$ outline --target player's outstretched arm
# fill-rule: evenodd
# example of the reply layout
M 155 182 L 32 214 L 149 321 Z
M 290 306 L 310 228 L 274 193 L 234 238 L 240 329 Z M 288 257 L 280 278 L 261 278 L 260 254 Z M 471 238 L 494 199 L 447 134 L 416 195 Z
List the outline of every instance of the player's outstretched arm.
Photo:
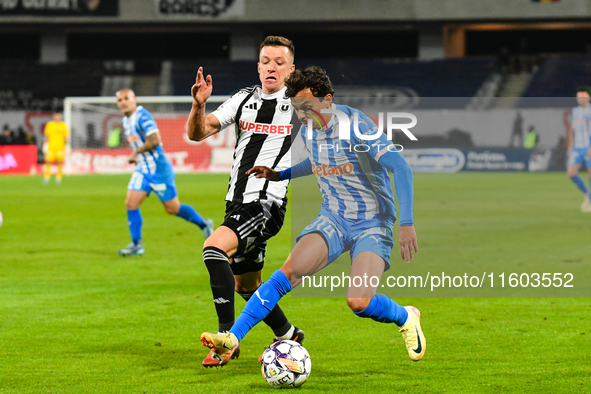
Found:
M 279 181 L 292 179 L 312 174 L 313 172 L 311 162 L 309 158 L 308 158 L 303 161 L 299 163 L 294 166 L 279 172 L 268 167 L 262 166 L 256 166 L 247 171 L 246 174 L 249 175 L 254 174 L 256 178 L 264 178 L 271 181 Z
M 246 175 L 253 175 L 257 178 L 264 178 L 270 181 L 279 181 L 280 179 L 279 172 L 265 166 L 255 166 L 246 172 Z
M 205 116 L 205 108 L 207 99 L 211 96 L 212 90 L 212 79 L 210 74 L 205 79 L 203 76 L 203 68 L 200 67 L 197 74 L 195 83 L 191 89 L 191 94 L 194 100 L 192 106 L 186 126 L 187 135 L 190 140 L 196 141 L 200 141 L 220 131 L 221 126 L 217 118 L 213 115 Z
M 400 225 L 399 234 L 400 257 L 407 262 L 409 262 L 414 259 L 414 253 L 418 253 L 418 247 L 417 238 L 413 223 L 413 204 L 414 194 L 413 175 L 412 170 L 404 158 L 397 152 L 389 152 L 384 154 L 379 158 L 378 162 L 394 175 L 395 190 L 399 205 L 399 221 Z

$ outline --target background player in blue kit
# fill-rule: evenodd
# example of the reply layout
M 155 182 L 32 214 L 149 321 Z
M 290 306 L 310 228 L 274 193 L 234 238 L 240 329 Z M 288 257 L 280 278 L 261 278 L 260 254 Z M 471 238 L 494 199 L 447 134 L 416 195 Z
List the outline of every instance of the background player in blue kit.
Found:
M 170 161 L 165 157 L 158 128 L 153 117 L 145 108 L 137 105 L 137 99 L 132 89 L 121 89 L 116 94 L 118 107 L 125 115 L 122 121 L 125 134 L 133 151 L 128 162 L 138 164 L 128 184 L 126 203 L 129 229 L 131 234 L 132 242 L 125 248 L 118 251 L 120 256 L 144 255 L 141 232 L 142 228 L 142 217 L 139 208 L 143 201 L 153 190 L 162 202 L 166 211 L 170 214 L 178 216 L 200 227 L 206 239 L 213 231 L 213 222 L 209 219 L 203 219 L 192 206 L 180 203 L 174 180 L 175 175 Z
M 584 161 L 591 184 L 591 132 L 590 128 L 591 116 L 590 96 L 589 91 L 585 88 L 578 88 L 576 97 L 579 105 L 573 108 L 571 118 L 571 125 L 567 137 L 567 173 L 570 178 L 575 184 L 584 194 L 584 200 L 581 206 L 581 212 L 591 212 L 590 192 L 584 181 L 578 173 Z
M 280 172 L 259 165 L 246 172 L 275 182 L 315 173 L 323 196 L 321 212 L 301 233 L 291 254 L 282 268 L 278 270 L 258 289 L 228 333 L 216 334 L 203 332 L 201 339 L 204 345 L 216 351 L 227 363 L 240 341 L 252 327 L 265 317 L 281 298 L 301 282 L 302 276 L 314 274 L 332 262 L 344 252 L 349 251 L 352 259 L 350 278 L 366 275 L 380 277 L 389 267 L 390 251 L 394 247 L 392 229 L 396 219 L 396 209 L 388 171 L 393 173 L 400 211 L 400 223 L 399 240 L 401 257 L 409 262 L 418 250 L 417 239 L 413 224 L 413 176 L 409 165 L 384 135 L 374 141 L 362 140 L 351 130 L 351 140 L 339 140 L 339 120 L 330 114 L 322 114 L 321 109 L 336 109 L 346 113 L 351 120 L 357 112 L 359 119 L 360 134 L 374 134 L 378 129 L 368 117 L 356 109 L 331 103 L 334 90 L 326 73 L 318 67 L 311 67 L 303 71 L 297 69 L 287 81 L 286 97 L 291 97 L 294 108 L 303 124 L 314 115 L 323 117 L 325 125 L 313 130 L 311 139 L 306 138 L 306 126 L 301 127 L 299 136 L 307 148 L 308 158 L 293 167 Z M 357 316 L 369 318 L 379 322 L 394 323 L 400 327 L 410 358 L 415 362 L 425 355 L 426 343 L 420 324 L 420 312 L 413 306 L 402 307 L 383 294 L 376 294 L 376 288 L 371 285 L 356 287 L 349 285 L 347 292 L 347 304 Z M 359 144 L 370 145 L 373 149 L 361 153 L 349 148 Z

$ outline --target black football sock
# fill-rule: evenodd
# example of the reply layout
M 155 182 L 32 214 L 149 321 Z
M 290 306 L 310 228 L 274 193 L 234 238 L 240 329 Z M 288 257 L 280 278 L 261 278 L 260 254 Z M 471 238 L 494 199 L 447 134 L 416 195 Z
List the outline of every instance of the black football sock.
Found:
M 227 254 L 223 251 L 215 247 L 205 247 L 203 250 L 203 260 L 209 272 L 210 278 L 210 283 L 216 310 L 218 316 L 219 332 L 227 331 L 232 327 L 235 317 L 235 304 L 234 299 L 235 281 L 234 277 Z
M 277 339 L 278 338 L 283 336 L 291 329 L 292 325 L 288 320 L 284 313 L 278 304 L 277 304 L 263 320 L 273 331 Z M 251 298 L 255 291 L 251 291 L 249 292 L 240 292 L 238 293 L 241 297 L 247 301 Z

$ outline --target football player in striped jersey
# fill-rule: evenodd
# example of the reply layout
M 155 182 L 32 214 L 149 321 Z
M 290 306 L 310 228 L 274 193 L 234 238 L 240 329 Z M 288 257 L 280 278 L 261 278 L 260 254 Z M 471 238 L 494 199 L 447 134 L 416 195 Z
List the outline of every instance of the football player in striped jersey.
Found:
M 572 109 L 571 118 L 571 125 L 568 131 L 567 138 L 567 174 L 572 181 L 584 195 L 584 199 L 580 207 L 581 211 L 586 213 L 591 212 L 591 208 L 590 191 L 579 174 L 579 170 L 584 162 L 591 183 L 591 115 L 590 94 L 586 87 L 578 88 L 576 97 L 578 105 Z
M 283 37 L 269 36 L 260 44 L 258 70 L 261 84 L 239 90 L 209 115 L 205 116 L 205 105 L 213 90 L 212 76 L 204 77 L 202 67 L 198 70 L 196 82 L 191 91 L 194 100 L 187 124 L 187 133 L 190 140 L 200 141 L 234 124 L 237 139 L 226 200 L 226 209 L 224 221 L 205 242 L 203 249 L 203 260 L 208 270 L 214 303 L 218 317 L 218 332 L 226 332 L 235 322 L 235 291 L 248 301 L 262 283 L 262 271 L 265 257 L 267 240 L 279 232 L 283 224 L 287 201 L 286 194 L 289 181 L 271 182 L 245 173 L 254 166 L 266 166 L 279 170 L 288 169 L 291 164 L 292 118 L 293 112 L 290 100 L 285 97 L 285 80 L 295 68 L 293 42 Z M 264 320 L 275 333 L 275 340 L 290 339 L 301 343 L 305 337 L 303 331 L 291 324 L 277 304 Z M 224 361 L 212 350 L 202 363 L 206 367 L 219 366 Z M 239 347 L 233 354 L 233 359 L 239 356 Z

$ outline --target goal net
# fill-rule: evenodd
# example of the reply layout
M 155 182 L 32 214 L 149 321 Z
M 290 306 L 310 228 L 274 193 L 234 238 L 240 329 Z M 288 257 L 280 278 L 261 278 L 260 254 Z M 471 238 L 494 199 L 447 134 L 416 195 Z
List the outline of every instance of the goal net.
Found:
M 122 127 L 122 114 L 117 107 L 115 97 L 69 97 L 64 100 L 64 119 L 70 130 L 70 140 L 71 150 L 66 159 L 64 171 L 71 174 L 98 173 L 119 173 L 132 172 L 136 167 L 126 162 L 131 152 Z M 228 171 L 231 167 L 233 150 L 235 143 L 235 134 L 233 125 L 201 142 L 190 141 L 186 134 L 185 125 L 193 100 L 191 96 L 138 96 L 138 104 L 146 108 L 154 117 L 159 129 L 164 149 L 176 172 L 219 172 Z M 211 96 L 207 103 L 206 114 L 215 110 L 228 97 L 222 96 Z

